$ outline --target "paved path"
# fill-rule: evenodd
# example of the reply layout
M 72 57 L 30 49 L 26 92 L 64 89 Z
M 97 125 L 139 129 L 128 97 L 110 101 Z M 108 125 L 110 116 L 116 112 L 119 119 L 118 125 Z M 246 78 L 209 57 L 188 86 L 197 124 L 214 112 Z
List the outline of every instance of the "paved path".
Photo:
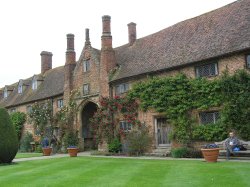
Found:
M 78 156 L 83 157 L 91 157 L 108 158 L 115 158 L 119 159 L 123 158 L 128 159 L 137 159 L 154 160 L 197 160 L 204 161 L 204 159 L 202 158 L 181 158 L 163 157 L 158 157 L 144 156 L 136 157 L 118 156 L 99 156 L 91 155 L 91 152 L 85 151 L 87 152 L 82 152 L 78 153 Z M 22 158 L 14 159 L 13 162 L 18 162 L 36 160 L 51 159 L 58 158 L 69 157 L 69 155 L 67 154 L 57 154 L 49 156 L 34 157 L 26 158 Z M 228 161 L 232 162 L 230 161 L 237 162 L 250 162 L 250 160 L 235 158 L 232 159 Z M 223 159 L 218 159 L 219 162 L 227 162 L 227 160 Z

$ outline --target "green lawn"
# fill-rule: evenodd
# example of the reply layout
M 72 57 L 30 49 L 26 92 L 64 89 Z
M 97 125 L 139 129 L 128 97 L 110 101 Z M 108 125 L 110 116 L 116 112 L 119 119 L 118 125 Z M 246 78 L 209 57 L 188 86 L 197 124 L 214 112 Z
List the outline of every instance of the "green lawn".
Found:
M 1 187 L 10 186 L 28 186 L 32 187 L 41 186 L 111 186 L 136 186 L 141 187 L 148 186 L 152 187 L 157 186 L 196 187 L 204 187 L 208 186 L 217 187 L 231 187 L 245 187 L 250 186 L 250 162 L 233 162 L 233 161 L 213 163 L 208 163 L 201 161 L 165 160 L 152 160 L 130 159 L 99 158 L 87 157 L 68 158 L 61 158 L 31 161 L 27 161 L 9 165 L 4 165 L 0 166 L 0 179 Z
M 34 157 L 38 157 L 42 156 L 42 153 L 17 153 L 16 157 L 14 158 L 27 158 Z

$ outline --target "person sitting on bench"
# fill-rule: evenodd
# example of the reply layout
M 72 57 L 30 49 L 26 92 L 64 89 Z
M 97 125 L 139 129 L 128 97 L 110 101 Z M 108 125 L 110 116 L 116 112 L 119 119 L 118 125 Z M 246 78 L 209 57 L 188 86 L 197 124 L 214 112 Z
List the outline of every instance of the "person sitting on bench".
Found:
M 225 142 L 226 150 L 227 151 L 226 154 L 226 159 L 228 160 L 230 156 L 230 154 L 231 154 L 235 153 L 233 152 L 235 148 L 239 146 L 239 144 L 240 144 L 238 139 L 235 135 L 234 132 L 230 132 L 229 134 L 229 138 L 227 138 Z

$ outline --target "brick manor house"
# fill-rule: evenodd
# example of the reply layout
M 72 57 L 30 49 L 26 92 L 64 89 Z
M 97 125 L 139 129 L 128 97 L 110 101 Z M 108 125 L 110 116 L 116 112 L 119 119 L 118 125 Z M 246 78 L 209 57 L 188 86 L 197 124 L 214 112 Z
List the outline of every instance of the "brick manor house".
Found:
M 134 83 L 148 78 L 154 76 L 172 76 L 180 72 L 186 74 L 189 78 L 204 77 L 212 78 L 220 76 L 223 71 L 227 70 L 232 74 L 239 69 L 250 69 L 250 0 L 239 0 L 223 7 L 191 19 L 186 20 L 164 29 L 158 32 L 137 40 L 136 23 L 128 23 L 128 43 L 119 47 L 112 48 L 111 21 L 111 17 L 106 15 L 102 17 L 102 23 L 101 50 L 92 47 L 91 45 L 88 28 L 86 29 L 85 44 L 77 61 L 74 49 L 74 34 L 68 34 L 67 39 L 66 62 L 63 66 L 52 68 L 52 52 L 41 51 L 41 73 L 26 79 L 22 79 L 11 85 L 7 85 L 0 89 L 0 106 L 7 108 L 9 112 L 18 111 L 28 113 L 31 109 L 32 103 L 49 100 L 53 103 L 53 112 L 58 111 L 68 101 L 71 90 L 76 89 L 80 90 L 80 96 L 76 98 L 79 109 L 76 121 L 82 148 L 86 148 L 93 138 L 90 133 L 89 120 L 97 109 L 99 104 L 99 100 L 101 96 L 105 97 L 125 94 L 131 88 Z M 168 124 L 166 118 L 162 115 L 153 111 L 143 112 L 139 111 L 139 120 L 152 127 L 155 148 L 162 146 L 170 146 L 171 142 L 166 138 L 171 129 L 171 124 Z M 200 123 L 208 122 L 216 122 L 219 111 L 201 111 L 196 114 Z M 23 132 L 28 131 L 34 134 L 33 125 L 26 122 Z M 130 128 L 129 124 L 121 119 L 120 123 L 120 127 L 126 129 Z

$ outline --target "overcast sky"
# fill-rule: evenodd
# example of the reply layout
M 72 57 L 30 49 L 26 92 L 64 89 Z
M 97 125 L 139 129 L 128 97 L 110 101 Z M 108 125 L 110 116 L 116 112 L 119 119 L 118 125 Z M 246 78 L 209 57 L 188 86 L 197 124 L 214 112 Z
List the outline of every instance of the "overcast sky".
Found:
M 66 40 L 66 34 L 71 33 L 75 34 L 75 42 L 76 58 L 78 59 L 81 51 L 84 45 L 85 37 L 85 28 L 90 28 L 90 39 L 93 47 L 100 49 L 101 43 L 102 22 L 101 17 L 105 15 L 111 15 L 111 30 L 113 38 L 113 46 L 116 47 L 128 43 L 127 24 L 134 21 L 137 25 L 137 39 L 149 35 L 181 21 L 197 16 L 235 1 L 236 0 L 139 0 L 88 0 L 4 0 L 0 2 L 0 57 L 1 61 L 0 72 L 0 88 L 19 81 L 19 79 L 24 79 L 40 73 L 41 60 L 40 51 L 49 51 L 53 53 L 53 67 L 62 66 L 65 62 Z

